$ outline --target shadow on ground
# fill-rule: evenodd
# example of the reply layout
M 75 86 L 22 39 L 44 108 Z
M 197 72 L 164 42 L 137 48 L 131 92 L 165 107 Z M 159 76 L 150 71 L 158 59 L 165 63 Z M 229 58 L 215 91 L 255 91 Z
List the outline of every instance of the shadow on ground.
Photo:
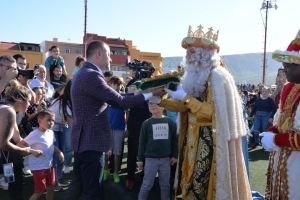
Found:
M 142 178 L 139 172 L 136 173 L 136 177 L 135 186 L 132 191 L 125 188 L 126 174 L 127 145 L 125 145 L 124 152 L 124 157 L 122 161 L 122 169 L 120 175 L 121 183 L 114 183 L 111 175 L 108 180 L 104 182 L 106 200 L 136 200 L 142 183 Z M 265 176 L 268 161 L 269 153 L 263 150 L 261 146 L 260 146 L 255 149 L 251 149 L 251 145 L 249 145 L 249 154 L 251 182 L 251 186 L 252 190 L 263 192 L 264 190 L 266 177 Z M 25 199 L 29 199 L 33 192 L 33 180 L 32 176 L 25 176 L 25 183 L 23 193 Z M 152 189 L 149 193 L 148 200 L 160 200 L 160 189 L 159 185 L 158 178 L 156 178 Z M 63 200 L 66 192 L 67 188 L 64 188 L 64 191 L 56 192 L 54 198 L 56 200 Z M 0 190 L 0 200 L 9 200 L 8 195 L 8 191 Z M 66 180 L 71 180 L 71 174 L 66 174 L 68 175 L 64 175 Z M 173 197 L 173 184 L 170 188 L 171 197 Z M 40 200 L 45 200 L 45 196 L 44 194 Z

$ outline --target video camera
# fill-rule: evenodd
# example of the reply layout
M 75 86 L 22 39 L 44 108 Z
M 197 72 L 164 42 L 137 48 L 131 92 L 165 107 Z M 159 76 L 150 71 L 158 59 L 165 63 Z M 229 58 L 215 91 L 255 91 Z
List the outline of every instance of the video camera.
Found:
M 150 61 L 142 61 L 142 62 L 137 59 L 135 59 L 131 62 L 127 62 L 125 67 L 127 67 L 134 72 L 135 72 L 135 78 L 138 79 L 150 78 L 153 73 L 154 73 L 155 69 L 153 65 Z
M 33 79 L 34 77 L 34 70 L 29 70 L 31 69 L 26 70 L 23 70 L 17 67 L 18 73 L 17 78 L 20 74 L 21 75 L 27 79 Z

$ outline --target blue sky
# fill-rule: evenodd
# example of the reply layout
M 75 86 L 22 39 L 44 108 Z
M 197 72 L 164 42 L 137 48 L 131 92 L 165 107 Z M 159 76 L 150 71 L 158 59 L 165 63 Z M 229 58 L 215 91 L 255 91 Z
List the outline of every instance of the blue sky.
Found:
M 161 52 L 163 57 L 172 56 L 182 56 L 186 53 L 181 46 L 181 41 L 186 35 L 190 24 L 195 29 L 200 23 L 204 28 L 205 32 L 210 27 L 220 31 L 218 42 L 221 48 L 220 54 L 224 55 L 263 52 L 264 28 L 260 11 L 263 0 L 153 0 L 105 0 L 88 0 L 88 15 L 87 32 L 114 38 L 132 40 L 134 45 L 142 51 Z M 2 0 L 0 16 L 1 22 L 0 41 L 11 42 L 19 42 L 40 43 L 44 40 L 51 40 L 56 36 L 59 41 L 77 43 L 82 43 L 84 18 L 84 0 Z M 298 24 L 300 1 L 296 0 L 283 1 L 277 0 L 278 10 L 270 9 L 268 17 L 268 33 L 267 48 L 268 52 L 278 49 L 286 49 L 288 45 L 300 28 Z M 261 13 L 265 16 L 265 10 Z

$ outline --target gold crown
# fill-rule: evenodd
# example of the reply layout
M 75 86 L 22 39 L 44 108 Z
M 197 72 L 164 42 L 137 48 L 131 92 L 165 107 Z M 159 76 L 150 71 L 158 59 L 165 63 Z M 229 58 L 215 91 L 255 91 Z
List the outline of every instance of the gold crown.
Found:
M 191 26 L 189 26 L 188 31 L 187 37 L 183 39 L 182 43 L 182 47 L 186 49 L 190 47 L 200 47 L 207 48 L 215 50 L 219 52 L 220 47 L 219 46 L 217 43 L 219 33 L 219 29 L 218 31 L 214 33 L 214 31 L 212 27 L 210 27 L 206 33 L 204 33 L 202 25 L 199 25 L 197 30 L 193 32 Z

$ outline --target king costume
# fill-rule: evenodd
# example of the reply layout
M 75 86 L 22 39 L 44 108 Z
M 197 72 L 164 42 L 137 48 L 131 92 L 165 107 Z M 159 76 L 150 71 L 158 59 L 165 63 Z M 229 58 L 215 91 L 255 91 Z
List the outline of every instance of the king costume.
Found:
M 265 149 L 271 151 L 269 159 L 269 164 L 267 176 L 267 181 L 265 199 L 268 200 L 289 200 L 300 199 L 300 192 L 299 188 L 300 172 L 299 168 L 300 164 L 300 108 L 299 104 L 300 98 L 300 84 L 289 82 L 284 87 L 281 94 L 280 105 L 274 117 L 273 126 L 269 128 L 267 134 L 274 133 L 269 142 L 274 143 L 275 148 L 269 148 L 264 143 L 268 138 L 264 139 L 266 136 L 262 139 L 263 145 Z M 296 39 L 292 41 L 286 51 L 280 51 L 278 50 L 273 53 L 273 58 L 279 62 L 295 64 L 300 68 L 300 35 L 298 31 Z
M 170 111 L 179 112 L 179 156 L 174 187 L 177 195 L 181 194 L 183 200 L 191 199 L 226 200 L 248 200 L 252 199 L 242 151 L 242 146 L 241 137 L 246 134 L 245 124 L 243 118 L 243 113 L 241 99 L 236 88 L 233 78 L 225 67 L 220 65 L 212 69 L 206 83 L 206 89 L 197 98 L 193 97 L 188 94 L 181 100 L 169 99 L 162 100 L 160 106 Z M 182 46 L 187 49 L 201 47 L 219 51 L 219 47 L 216 42 L 218 35 L 212 33 L 212 28 L 204 35 L 201 25 L 198 30 L 193 33 L 190 26 L 188 36 L 182 42 Z

